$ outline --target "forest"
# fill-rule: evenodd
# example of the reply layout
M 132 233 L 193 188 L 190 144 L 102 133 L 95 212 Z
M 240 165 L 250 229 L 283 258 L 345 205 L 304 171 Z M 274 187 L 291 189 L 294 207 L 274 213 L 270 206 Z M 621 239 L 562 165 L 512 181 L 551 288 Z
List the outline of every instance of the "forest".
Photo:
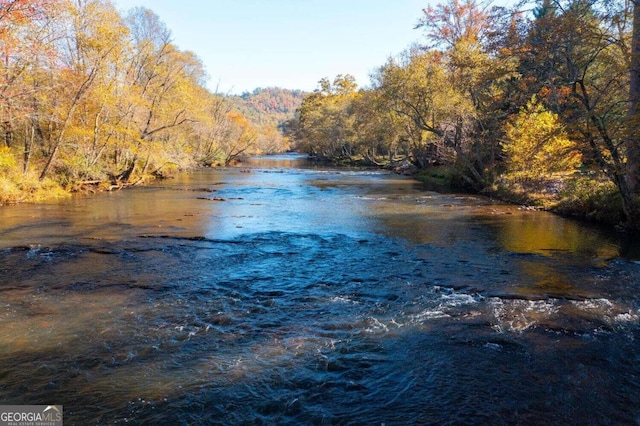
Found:
M 202 63 L 195 53 L 178 49 L 172 42 L 171 31 L 152 10 L 136 7 L 123 16 L 108 0 L 0 0 L 0 204 L 63 196 L 74 191 L 112 190 L 142 183 L 150 179 L 193 167 L 231 164 L 247 153 L 279 152 L 289 148 L 288 142 L 276 128 L 282 109 L 256 111 L 255 105 L 273 105 L 283 102 L 294 110 L 301 104 L 302 93 L 283 90 L 261 89 L 241 97 L 212 92 L 206 88 L 207 74 Z
M 453 185 L 533 207 L 537 207 L 630 229 L 639 227 L 639 143 L 637 133 L 638 78 L 640 43 L 633 43 L 633 2 L 578 0 L 545 0 L 520 4 L 518 8 L 499 7 L 473 0 L 453 0 L 425 8 L 415 27 L 423 33 L 424 40 L 376 68 L 369 88 L 358 89 L 352 76 L 346 74 L 321 80 L 318 89 L 305 99 L 296 119 L 288 124 L 288 130 L 301 149 L 319 159 L 390 167 L 422 173 L 424 180 Z

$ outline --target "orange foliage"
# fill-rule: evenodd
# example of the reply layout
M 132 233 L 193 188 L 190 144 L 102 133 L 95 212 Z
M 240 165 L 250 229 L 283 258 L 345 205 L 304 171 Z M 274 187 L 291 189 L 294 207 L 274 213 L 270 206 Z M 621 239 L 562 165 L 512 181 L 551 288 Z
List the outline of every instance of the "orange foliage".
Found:
M 474 0 L 453 0 L 444 4 L 439 4 L 434 7 L 430 6 L 422 10 L 424 15 L 419 22 L 418 27 L 424 27 L 427 31 L 427 37 L 433 41 L 437 45 L 443 45 L 451 47 L 461 40 L 470 44 L 476 44 L 483 41 L 490 30 L 491 22 L 489 14 Z

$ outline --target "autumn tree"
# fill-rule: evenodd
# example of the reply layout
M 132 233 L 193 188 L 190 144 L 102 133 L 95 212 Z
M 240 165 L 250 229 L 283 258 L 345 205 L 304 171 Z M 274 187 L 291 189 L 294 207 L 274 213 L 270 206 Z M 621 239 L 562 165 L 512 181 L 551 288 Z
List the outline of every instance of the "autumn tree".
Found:
M 510 9 L 472 0 L 451 0 L 424 9 L 417 27 L 424 31 L 426 43 L 389 60 L 375 72 L 372 89 L 360 91 L 348 101 L 332 92 L 334 84 L 327 79 L 321 80 L 319 90 L 306 98 L 299 111 L 299 120 L 291 124 L 299 144 L 308 152 L 335 159 L 337 152 L 348 159 L 354 152 L 371 158 L 378 151 L 401 152 L 420 169 L 435 163 L 451 165 L 476 191 L 491 187 L 500 173 L 520 174 L 531 180 L 542 179 L 558 172 L 567 180 L 579 161 L 589 173 L 583 176 L 598 182 L 605 177 L 616 185 L 628 223 L 638 223 L 640 217 L 638 199 L 640 152 L 638 141 L 640 68 L 639 6 L 621 1 L 596 2 L 587 0 L 542 0 L 533 2 L 528 10 Z
M 546 110 L 534 97 L 510 122 L 506 123 L 505 140 L 502 145 L 506 158 L 507 171 L 511 176 L 525 185 L 529 183 L 552 177 L 553 173 L 573 173 L 581 163 L 581 154 L 575 142 L 571 141 L 557 114 Z
M 126 30 L 112 4 L 97 0 L 79 0 L 75 2 L 66 2 L 60 13 L 63 18 L 60 22 L 60 38 L 57 42 L 57 59 L 49 71 L 51 80 L 56 81 L 55 94 L 48 105 L 39 103 L 47 108 L 44 112 L 51 122 L 46 151 L 46 161 L 39 176 L 41 180 L 46 177 L 59 151 L 68 139 L 69 132 L 78 118 L 87 96 L 101 78 L 109 78 L 105 75 L 110 72 L 109 67 L 115 60 L 122 50 L 126 35 Z
M 576 0 L 562 1 L 542 1 L 538 7 L 531 25 L 520 71 L 526 80 L 535 82 L 536 93 L 547 109 L 558 113 L 572 139 L 579 143 L 586 166 L 602 173 L 615 184 L 622 198 L 622 207 L 629 221 L 633 221 L 633 197 L 629 182 L 628 163 L 627 144 L 628 135 L 629 61 L 631 57 L 629 4 L 614 1 L 605 3 Z
M 230 112 L 226 115 L 225 130 L 218 144 L 222 154 L 222 164 L 226 166 L 238 159 L 246 152 L 253 147 L 257 139 L 258 135 L 249 122 L 240 114 L 236 112 Z
M 58 151 L 62 148 L 66 150 L 63 164 L 57 172 L 64 174 L 66 179 L 75 180 L 102 178 L 98 171 L 91 172 L 103 155 L 112 135 L 112 125 L 118 100 L 118 86 L 122 81 L 122 59 L 127 57 L 129 42 L 127 28 L 112 3 L 95 0 L 85 0 L 70 4 L 68 34 L 65 38 L 66 42 L 58 47 L 59 66 L 57 95 L 51 110 L 51 119 L 60 124 L 49 136 L 50 142 L 49 155 L 41 175 L 41 179 L 46 175 Z
M 35 78 L 42 66 L 48 63 L 54 53 L 53 42 L 56 37 L 53 27 L 54 19 L 60 7 L 57 1 L 49 0 L 2 0 L 0 5 L 0 134 L 5 146 L 13 149 L 16 155 L 19 148 L 17 145 L 19 137 L 22 141 L 23 173 L 27 172 L 32 152 L 32 145 L 37 136 L 34 124 L 37 120 L 35 96 L 38 92 L 49 87 L 48 83 L 38 82 Z
M 381 92 L 377 90 L 364 90 L 353 100 L 354 126 L 355 139 L 354 148 L 362 157 L 366 165 L 377 166 L 392 165 L 406 158 L 408 152 L 400 146 L 403 131 L 402 126 L 406 124 L 404 120 L 387 107 L 386 102 Z M 386 161 L 380 157 L 387 157 Z
M 299 122 L 297 128 L 298 147 L 304 151 L 324 159 L 351 159 L 354 154 L 353 148 L 355 140 L 354 127 L 353 100 L 358 97 L 357 86 L 353 77 L 349 75 L 337 75 L 333 81 L 324 78 L 319 81 L 318 88 L 313 94 L 305 98 L 299 110 Z
M 139 174 L 144 174 L 152 162 L 164 162 L 163 155 L 172 150 L 171 143 L 177 142 L 172 131 L 182 135 L 182 128 L 196 121 L 197 111 L 204 106 L 200 99 L 193 96 L 204 83 L 205 74 L 201 62 L 194 53 L 180 51 L 171 42 L 171 34 L 169 30 L 151 10 L 137 7 L 130 12 L 127 21 L 132 37 L 133 49 L 132 58 L 127 73 L 127 81 L 130 85 L 132 93 L 128 107 L 129 115 L 127 126 L 131 136 L 121 144 L 114 153 L 117 162 L 124 161 L 125 165 L 124 170 L 116 176 L 119 181 L 128 182 L 140 160 L 142 167 Z
M 504 83 L 515 76 L 517 58 L 502 46 L 503 37 L 512 21 L 504 20 L 511 12 L 472 0 L 453 1 L 424 9 L 422 18 L 418 26 L 424 29 L 429 42 L 428 49 L 441 54 L 445 63 L 447 84 L 455 94 L 446 97 L 456 100 L 456 105 L 447 119 L 448 123 L 443 137 L 446 144 L 455 151 L 456 159 L 465 179 L 473 186 L 480 189 L 486 186 L 495 170 L 495 162 L 499 152 L 498 141 L 505 116 L 502 103 L 505 94 Z
M 6 147 L 11 147 L 14 139 L 15 125 L 15 120 L 23 121 L 29 116 L 29 91 L 27 82 L 29 70 L 36 64 L 41 55 L 46 54 L 50 49 L 51 38 L 48 30 L 55 8 L 55 2 L 44 0 L 37 1 L 31 0 L 1 0 L 0 6 L 0 124 L 2 131 L 2 138 Z
M 190 126 L 193 130 L 190 139 L 193 149 L 193 156 L 198 165 L 209 166 L 217 162 L 222 160 L 223 152 L 220 142 L 226 135 L 228 126 L 227 119 L 233 108 L 232 104 L 222 94 L 210 94 L 202 97 L 204 104 L 195 122 Z
M 258 152 L 269 154 L 273 153 L 284 152 L 291 149 L 291 142 L 288 136 L 285 136 L 285 123 L 294 118 L 295 111 L 299 108 L 305 95 L 304 91 L 296 90 L 291 90 L 274 87 L 257 88 L 251 92 L 246 92 L 238 96 L 222 95 L 230 107 L 243 115 L 258 132 L 255 148 Z
M 456 114 L 456 110 L 462 114 L 467 108 L 453 86 L 448 84 L 446 66 L 443 56 L 438 52 L 424 52 L 414 48 L 398 58 L 391 59 L 379 69 L 375 77 L 376 88 L 389 111 L 397 115 L 400 144 L 409 157 L 412 163 L 421 168 L 427 167 L 430 163 L 451 160 L 454 153 L 450 146 L 445 143 L 445 138 L 452 122 L 451 118 Z

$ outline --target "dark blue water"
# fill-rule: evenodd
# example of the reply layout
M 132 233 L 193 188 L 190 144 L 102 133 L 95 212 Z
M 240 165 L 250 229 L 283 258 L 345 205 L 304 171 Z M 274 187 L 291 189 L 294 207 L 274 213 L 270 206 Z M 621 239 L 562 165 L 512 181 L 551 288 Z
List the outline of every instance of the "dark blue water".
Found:
M 419 424 L 636 424 L 640 422 L 640 278 L 636 244 L 613 234 L 542 212 L 533 212 L 468 195 L 431 193 L 413 180 L 378 171 L 312 169 L 293 156 L 257 160 L 244 169 L 202 170 L 145 188 L 39 205 L 0 208 L 0 401 L 4 404 L 64 404 L 65 424 L 331 424 L 396 425 Z

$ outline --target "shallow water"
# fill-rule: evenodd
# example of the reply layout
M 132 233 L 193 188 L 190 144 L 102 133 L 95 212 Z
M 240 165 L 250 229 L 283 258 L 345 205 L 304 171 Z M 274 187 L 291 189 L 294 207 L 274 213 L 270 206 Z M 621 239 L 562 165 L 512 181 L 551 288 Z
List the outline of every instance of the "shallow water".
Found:
M 201 170 L 149 187 L 46 204 L 0 208 L 0 400 L 4 404 L 64 404 L 65 424 L 479 424 L 636 424 L 640 422 L 640 273 L 638 244 L 601 230 L 546 213 L 523 210 L 476 196 L 432 193 L 414 180 L 379 171 L 314 169 L 294 155 L 257 159 L 245 169 Z

